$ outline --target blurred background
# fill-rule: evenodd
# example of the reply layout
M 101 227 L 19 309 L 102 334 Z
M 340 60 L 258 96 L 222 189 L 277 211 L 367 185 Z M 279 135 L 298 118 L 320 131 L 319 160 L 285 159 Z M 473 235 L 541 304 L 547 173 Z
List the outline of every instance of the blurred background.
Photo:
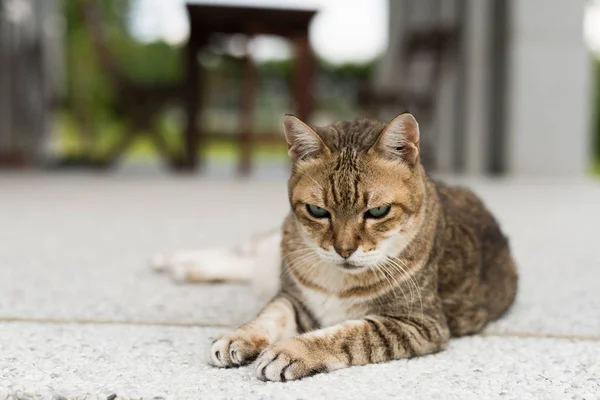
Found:
M 180 285 L 187 264 L 177 265 L 165 276 L 154 273 L 149 264 L 154 254 L 184 249 L 230 246 L 279 226 L 290 209 L 286 181 L 291 171 L 281 125 L 285 113 L 291 113 L 314 125 L 366 117 L 387 121 L 406 110 L 412 112 L 421 124 L 421 156 L 429 171 L 448 181 L 468 185 L 483 199 L 507 233 L 520 271 L 519 298 L 511 314 L 491 326 L 474 352 L 454 358 L 476 375 L 457 374 L 448 363 L 450 390 L 470 390 L 474 383 L 490 377 L 489 393 L 505 394 L 517 382 L 539 398 L 560 398 L 571 389 L 590 399 L 599 387 L 592 360 L 600 343 L 600 252 L 596 251 L 600 217 L 600 0 L 0 0 L 0 345 L 0 393 L 35 393 L 36 388 L 56 388 L 52 398 L 68 398 L 78 384 L 77 398 L 94 394 L 141 397 L 136 388 L 161 388 L 153 396 L 185 398 L 173 390 L 197 390 L 189 382 L 207 383 L 216 396 L 229 396 L 214 375 L 196 367 L 210 328 L 238 325 L 263 307 L 247 284 Z M 497 369 L 486 368 L 487 360 L 504 354 Z M 419 387 L 425 366 L 407 390 Z M 444 386 L 431 385 L 438 398 Z
M 209 1 L 155 0 L 0 0 L 0 168 L 96 171 L 122 171 L 128 168 L 203 173 L 221 170 L 232 176 L 253 174 L 257 170 L 287 169 L 286 150 L 280 127 L 283 115 L 290 112 L 317 126 L 336 120 L 369 117 L 387 120 L 406 109 L 414 113 L 422 126 L 424 162 L 431 171 L 456 174 L 573 176 L 600 175 L 600 0 L 215 0 Z

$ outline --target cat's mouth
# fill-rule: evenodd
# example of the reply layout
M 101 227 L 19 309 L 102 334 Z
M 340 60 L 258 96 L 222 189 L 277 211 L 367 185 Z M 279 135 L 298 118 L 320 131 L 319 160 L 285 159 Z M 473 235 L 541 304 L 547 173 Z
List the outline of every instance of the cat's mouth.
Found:
M 368 268 L 362 265 L 355 265 L 348 262 L 344 262 L 338 265 L 345 270 L 349 272 L 358 272 L 362 270 Z

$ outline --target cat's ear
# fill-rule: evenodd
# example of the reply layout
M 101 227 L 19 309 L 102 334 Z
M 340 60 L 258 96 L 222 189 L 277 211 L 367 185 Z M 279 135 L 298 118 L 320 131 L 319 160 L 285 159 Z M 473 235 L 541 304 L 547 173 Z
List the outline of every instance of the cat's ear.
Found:
M 315 131 L 295 116 L 290 115 L 286 115 L 283 122 L 285 136 L 288 146 L 288 154 L 293 161 L 305 160 L 317 157 L 319 155 L 330 151 L 325 144 Z
M 375 143 L 369 151 L 376 151 L 383 155 L 387 158 L 396 160 L 400 159 L 412 165 L 417 161 L 419 154 L 419 141 L 420 135 L 418 123 L 412 114 L 408 113 L 404 113 L 399 115 L 389 122 L 379 135 Z

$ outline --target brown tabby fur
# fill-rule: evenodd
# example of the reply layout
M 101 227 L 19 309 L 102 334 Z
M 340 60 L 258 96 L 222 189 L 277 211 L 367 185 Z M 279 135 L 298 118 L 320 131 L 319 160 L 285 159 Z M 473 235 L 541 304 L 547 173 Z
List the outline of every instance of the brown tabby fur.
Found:
M 418 159 L 418 125 L 411 115 L 403 114 L 388 125 L 373 121 L 340 122 L 323 128 L 309 128 L 297 120 L 286 119 L 286 131 L 294 167 L 289 183 L 289 197 L 292 211 L 284 221 L 282 247 L 283 261 L 280 293 L 263 310 L 255 320 L 216 340 L 211 349 L 211 362 L 218 366 L 234 366 L 246 364 L 257 358 L 256 371 L 259 378 L 284 381 L 354 365 L 361 365 L 427 354 L 445 349 L 449 337 L 477 333 L 491 320 L 499 317 L 514 301 L 517 285 L 517 273 L 506 239 L 494 218 L 479 199 L 467 189 L 449 186 L 430 180 Z M 324 260 L 314 253 L 317 246 L 327 252 L 334 248 L 340 255 L 360 249 L 365 253 L 375 250 L 391 235 L 395 238 L 395 253 L 367 268 L 356 269 L 349 265 L 335 265 Z M 391 204 L 391 212 L 382 219 L 364 219 L 366 209 Z M 331 218 L 314 218 L 305 210 L 308 203 L 330 210 Z

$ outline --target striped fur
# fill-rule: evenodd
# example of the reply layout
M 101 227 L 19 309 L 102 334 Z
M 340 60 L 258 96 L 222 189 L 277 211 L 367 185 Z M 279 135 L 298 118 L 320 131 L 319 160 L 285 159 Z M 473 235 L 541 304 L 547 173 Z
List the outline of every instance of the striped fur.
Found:
M 466 189 L 449 187 L 430 180 L 419 161 L 419 126 L 410 114 L 402 114 L 387 125 L 372 121 L 341 122 L 322 128 L 311 128 L 292 117 L 286 117 L 287 138 L 294 167 L 289 183 L 290 213 L 283 224 L 282 249 L 281 291 L 253 321 L 217 339 L 211 347 L 210 363 L 223 367 L 242 365 L 254 361 L 257 376 L 263 380 L 286 381 L 347 367 L 413 357 L 444 350 L 450 337 L 476 333 L 489 321 L 500 316 L 514 301 L 517 283 L 517 273 L 506 240 L 495 220 L 478 198 Z M 390 212 L 380 219 L 368 218 L 365 213 L 369 208 L 391 205 Z M 306 209 L 309 203 L 329 211 L 329 218 L 316 218 Z

